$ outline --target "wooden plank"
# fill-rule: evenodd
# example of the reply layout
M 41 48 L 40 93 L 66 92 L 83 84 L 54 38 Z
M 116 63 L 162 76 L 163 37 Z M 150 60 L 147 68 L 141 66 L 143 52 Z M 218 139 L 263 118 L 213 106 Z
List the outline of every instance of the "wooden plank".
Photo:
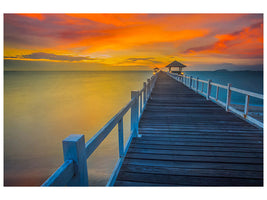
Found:
M 152 148 L 142 148 L 135 146 L 135 148 L 130 148 L 129 151 L 131 153 L 146 153 L 160 155 L 177 155 L 196 156 L 209 156 L 216 157 L 220 156 L 222 157 L 226 157 L 241 158 L 239 157 L 246 158 L 260 158 L 262 161 L 263 156 L 257 152 L 258 153 L 246 152 L 242 152 L 222 151 L 210 151 L 207 149 L 206 151 L 192 150 L 182 149 L 184 150 L 170 149 L 163 149 L 160 147 L 156 148 L 158 149 Z
M 130 181 L 136 181 L 136 180 L 144 182 L 149 182 L 159 184 L 170 184 L 178 186 L 263 186 L 263 180 L 254 179 L 236 178 L 226 178 L 210 177 L 188 176 L 182 176 L 176 175 L 168 176 L 160 174 L 137 173 L 127 172 L 123 172 L 118 178 L 117 180 Z
M 126 157 L 129 158 L 140 159 L 159 160 L 168 160 L 179 161 L 198 162 L 204 162 L 223 163 L 233 163 L 252 164 L 263 164 L 263 159 L 261 158 L 253 158 L 249 157 L 245 158 L 241 157 L 224 157 L 216 156 L 218 157 L 208 156 L 191 156 L 179 155 L 161 154 L 141 153 L 135 153 L 129 152 Z
M 163 145 L 167 145 L 184 146 L 194 146 L 205 147 L 203 146 L 210 147 L 234 147 L 247 148 L 251 148 L 260 149 L 264 146 L 261 144 L 246 144 L 228 143 L 209 143 L 205 142 L 201 143 L 197 142 L 191 142 L 167 141 L 151 141 L 149 140 L 145 141 L 141 140 L 137 143 L 142 144 L 148 144 Z
M 259 148 L 260 149 L 251 148 L 247 148 L 241 147 L 243 148 L 237 147 L 213 147 L 207 146 L 209 147 L 203 146 L 186 146 L 168 145 L 162 145 L 152 144 L 148 144 L 132 143 L 131 147 L 134 148 L 142 148 L 159 149 L 163 149 L 178 150 L 182 150 L 204 151 L 209 151 L 214 152 L 212 151 L 223 152 L 237 152 L 250 153 L 258 155 L 257 157 L 262 157 L 263 149 Z
M 117 180 L 114 186 L 129 186 L 133 187 L 134 185 L 134 187 L 147 186 L 162 186 L 160 187 L 165 186 L 173 186 L 169 184 L 164 184 L 160 183 L 160 184 L 145 182 L 141 182 L 127 181 L 123 181 Z
M 136 173 L 147 173 L 152 174 L 173 175 L 180 175 L 193 176 L 214 177 L 218 177 L 237 178 L 241 178 L 258 179 L 262 179 L 263 175 L 263 171 L 253 172 L 255 171 L 236 170 L 214 169 L 207 169 L 189 168 L 173 167 L 159 166 L 139 165 L 127 164 L 129 165 L 124 165 L 121 169 L 121 171 Z
M 255 171 L 263 171 L 263 166 L 258 164 L 251 164 L 231 163 L 222 163 L 202 162 L 195 162 L 183 161 L 163 160 L 153 160 L 145 159 L 127 158 L 129 159 L 125 159 L 124 163 L 125 165 L 130 164 L 142 165 L 157 166 L 176 167 L 185 168 L 185 169 L 189 168 L 194 169 L 194 168 L 201 169 L 217 169 L 234 170 Z

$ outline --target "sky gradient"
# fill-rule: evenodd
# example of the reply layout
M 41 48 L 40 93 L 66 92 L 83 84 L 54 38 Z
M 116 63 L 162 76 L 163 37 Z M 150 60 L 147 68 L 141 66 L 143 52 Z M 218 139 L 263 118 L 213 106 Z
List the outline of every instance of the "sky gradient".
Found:
M 263 14 L 258 14 L 4 14 L 4 61 L 5 70 L 106 70 L 149 70 L 154 67 L 163 67 L 175 60 L 183 63 L 188 66 L 185 70 L 214 70 L 218 69 L 241 70 L 263 70 Z

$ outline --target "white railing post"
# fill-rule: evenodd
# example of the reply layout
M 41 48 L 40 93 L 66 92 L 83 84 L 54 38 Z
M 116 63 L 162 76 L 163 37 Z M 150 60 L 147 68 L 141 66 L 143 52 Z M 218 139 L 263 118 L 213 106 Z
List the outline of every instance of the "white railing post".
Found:
M 219 86 L 217 86 L 216 91 L 216 101 L 218 101 L 219 88 Z
M 229 108 L 231 100 L 231 88 L 230 90 L 231 85 L 229 82 L 227 88 L 227 93 L 226 106 L 226 110 L 228 113 L 229 109 Z
M 147 85 L 147 97 L 148 99 L 150 95 L 150 91 L 151 83 L 150 79 L 147 79 L 148 84 Z
M 199 77 L 197 77 L 196 82 L 196 92 L 198 92 L 199 79 Z
M 190 76 L 189 81 L 189 88 L 193 87 L 192 86 L 192 76 Z
M 131 99 L 134 99 L 134 103 L 132 107 L 131 108 L 131 131 L 133 132 L 133 136 L 136 137 L 138 132 L 138 115 L 139 117 L 138 112 L 138 97 L 139 91 L 131 91 Z
M 208 100 L 210 95 L 211 87 L 211 83 L 210 85 L 211 81 L 212 80 L 208 80 L 207 86 L 207 90 L 206 99 Z
M 140 97 L 139 100 L 140 105 L 139 106 L 140 110 L 139 108 L 139 114 L 141 118 L 142 110 L 142 104 L 143 106 L 142 99 L 142 92 L 140 92 L 139 97 Z
M 147 85 L 145 81 L 143 84 L 144 89 L 144 93 L 143 98 L 144 105 L 145 107 L 147 96 Z
M 119 156 L 120 158 L 123 157 L 124 153 L 124 149 L 123 134 L 123 119 L 122 117 L 118 124 L 118 134 L 119 150 Z
M 250 97 L 249 95 L 246 95 L 245 103 L 244 114 L 244 118 L 246 118 L 248 114 L 249 101 Z
M 74 162 L 74 175 L 70 181 L 68 185 L 71 186 L 88 186 L 88 181 L 87 164 L 87 160 L 85 152 L 85 142 L 84 135 L 83 135 L 74 134 L 67 137 L 67 138 L 63 140 L 63 145 L 64 161 L 71 160 L 75 161 Z

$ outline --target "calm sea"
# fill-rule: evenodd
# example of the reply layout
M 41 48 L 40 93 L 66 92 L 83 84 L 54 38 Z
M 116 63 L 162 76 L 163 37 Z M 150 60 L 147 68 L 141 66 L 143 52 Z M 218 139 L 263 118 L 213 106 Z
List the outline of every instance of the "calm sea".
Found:
M 4 185 L 40 185 L 63 163 L 62 140 L 71 134 L 84 134 L 86 142 L 101 128 L 123 107 L 130 101 L 130 91 L 141 89 L 145 80 L 151 77 L 152 72 L 141 72 L 4 72 Z M 91 156 L 88 160 L 89 181 L 90 185 L 105 185 L 115 166 L 118 156 L 118 149 L 117 126 L 111 133 Z M 124 118 L 125 143 L 129 133 L 130 111 Z
M 152 75 L 152 72 L 143 72 L 4 72 L 4 185 L 11 185 L 15 186 L 26 185 L 36 186 L 40 185 L 63 163 L 62 140 L 71 134 L 84 134 L 86 142 L 124 106 L 130 101 L 130 91 L 141 89 L 144 81 Z M 91 156 L 88 161 L 89 185 L 105 185 L 115 166 L 118 156 L 118 149 L 117 126 L 95 152 Z M 263 89 L 263 72 L 186 72 L 186 74 L 199 77 L 206 80 L 210 78 L 215 82 L 226 84 L 229 82 L 235 87 L 252 91 L 262 93 Z M 125 143 L 129 133 L 130 111 L 124 118 Z M 241 103 L 241 99 L 237 98 L 236 103 Z

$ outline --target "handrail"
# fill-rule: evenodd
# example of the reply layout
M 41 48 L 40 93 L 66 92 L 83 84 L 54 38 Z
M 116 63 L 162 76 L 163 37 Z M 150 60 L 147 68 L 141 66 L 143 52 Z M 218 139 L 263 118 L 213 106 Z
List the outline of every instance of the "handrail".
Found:
M 134 104 L 134 100 L 136 99 L 133 99 L 122 109 L 102 128 L 85 144 L 86 152 L 86 157 L 88 158 L 100 144 L 113 129 L 119 122 L 125 114 L 132 106 Z
M 206 97 L 207 100 L 210 100 L 216 103 L 222 107 L 226 109 L 227 112 L 231 111 L 239 116 L 243 119 L 261 128 L 263 128 L 263 123 L 249 115 L 248 111 L 249 107 L 249 101 L 250 97 L 254 97 L 259 99 L 263 99 L 263 95 L 261 94 L 256 93 L 240 89 L 233 87 L 229 82 L 228 85 L 223 85 L 216 83 L 214 83 L 210 80 L 206 81 L 198 78 L 193 78 L 192 76 L 180 75 L 174 74 L 167 72 L 168 75 L 177 81 L 181 82 L 182 83 L 186 86 L 198 93 Z M 232 91 L 243 94 L 247 95 L 246 96 L 244 107 L 244 111 L 242 112 L 238 110 L 230 105 L 231 99 L 231 93 Z M 227 91 L 226 102 L 222 102 L 222 101 L 218 99 L 219 90 L 220 88 L 228 90 Z M 216 92 L 215 97 L 211 97 L 211 89 L 212 85 L 216 87 Z M 204 86 L 204 82 L 206 85 L 206 89 L 207 91 L 206 94 L 203 90 Z M 201 90 L 199 90 L 199 83 L 202 83 Z M 193 88 L 193 81 L 195 85 Z
M 149 99 L 157 78 L 157 74 L 154 75 L 143 84 L 143 88 L 139 91 L 131 91 L 131 99 L 129 103 L 125 106 L 110 120 L 88 141 L 85 143 L 84 139 L 84 135 L 71 135 L 63 140 L 63 144 L 64 162 L 41 186 L 88 186 L 87 160 L 90 156 L 114 128 L 118 124 L 118 128 L 119 158 L 107 184 L 108 187 L 114 185 L 117 176 L 120 168 L 130 145 L 132 138 L 137 137 L 141 137 L 138 132 L 138 124 L 144 110 L 147 102 Z M 131 109 L 131 132 L 125 146 L 123 140 L 123 116 Z
M 63 165 L 56 170 L 49 179 L 44 182 L 42 186 L 55 186 L 59 185 L 59 183 L 64 186 L 65 185 L 70 181 L 74 174 L 74 167 L 73 160 L 68 160 L 64 162 Z

